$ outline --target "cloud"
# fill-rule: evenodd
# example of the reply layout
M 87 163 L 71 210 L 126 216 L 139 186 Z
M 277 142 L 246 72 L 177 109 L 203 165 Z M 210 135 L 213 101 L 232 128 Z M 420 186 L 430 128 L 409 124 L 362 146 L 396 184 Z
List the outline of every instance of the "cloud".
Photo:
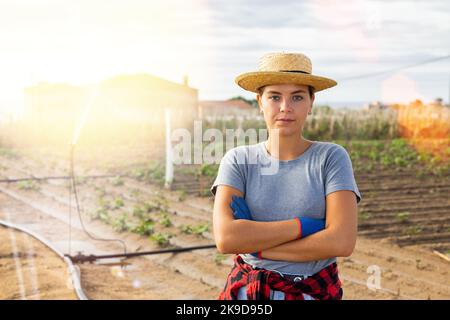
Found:
M 280 51 L 303 52 L 313 59 L 313 72 L 338 79 L 393 68 L 449 54 L 450 50 L 450 2 L 443 0 L 422 1 L 352 0 L 346 2 L 325 0 L 300 1 L 292 0 L 277 2 L 272 0 L 222 1 L 199 0 L 193 1 L 171 0 L 160 1 L 132 0 L 126 2 L 119 0 L 89 0 L 73 1 L 51 0 L 28 1 L 19 0 L 0 3 L 0 51 L 3 57 L 0 67 L 15 73 L 14 78 L 23 79 L 31 71 L 51 64 L 59 74 L 79 80 L 98 78 L 123 72 L 147 72 L 179 82 L 183 73 L 189 73 L 191 84 L 200 89 L 201 98 L 226 98 L 243 92 L 234 83 L 234 77 L 240 73 L 256 69 L 259 57 L 268 52 Z M 430 93 L 434 89 L 426 84 L 442 78 L 441 73 L 449 63 L 445 61 L 406 71 L 419 85 L 424 83 Z M 361 99 L 374 100 L 377 91 L 372 88 L 378 84 L 379 78 L 358 82 L 363 88 L 357 88 Z M 354 98 L 354 85 L 348 84 L 331 93 L 337 96 Z M 11 65 L 15 56 L 20 65 L 15 70 Z M 0 79 L 5 85 L 8 81 L 3 74 Z M 24 74 L 18 75 L 20 69 Z

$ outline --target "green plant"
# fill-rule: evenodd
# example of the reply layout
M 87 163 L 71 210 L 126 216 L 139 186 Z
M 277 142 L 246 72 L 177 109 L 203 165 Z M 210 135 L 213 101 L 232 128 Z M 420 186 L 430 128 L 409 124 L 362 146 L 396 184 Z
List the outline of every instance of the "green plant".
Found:
M 135 168 L 131 170 L 130 175 L 136 179 L 139 180 L 143 180 L 145 178 L 145 174 L 146 172 L 144 168 Z
M 86 183 L 88 179 L 86 177 L 78 176 L 76 178 L 75 176 L 75 181 L 77 185 L 81 185 Z
M 168 206 L 168 201 L 162 193 L 158 193 L 157 196 L 158 197 L 153 200 L 154 201 L 156 205 L 158 210 L 162 212 L 168 212 L 169 204 Z
M 151 160 L 146 167 L 140 168 L 133 168 L 129 173 L 131 176 L 140 181 L 156 182 L 156 183 L 160 184 L 164 182 L 165 170 L 165 165 L 160 162 L 155 160 Z
M 325 105 L 322 106 L 318 105 L 313 108 L 313 115 L 309 117 L 304 126 L 303 133 L 306 138 L 314 140 L 342 140 L 346 141 L 353 140 L 390 139 L 399 137 L 398 126 L 395 115 L 395 111 L 391 110 L 352 110 L 348 108 L 333 109 Z
M 421 179 L 422 179 L 426 178 L 426 172 L 423 172 L 425 171 L 419 169 L 416 173 L 416 178 Z
M 133 213 L 132 211 L 133 216 L 141 219 L 144 219 L 145 215 L 145 212 L 140 206 L 136 205 L 133 208 Z
M 115 186 L 120 186 L 124 185 L 124 183 L 123 179 L 119 176 L 116 176 L 118 177 L 113 177 L 115 178 L 111 179 L 111 183 Z
M 160 224 L 165 227 L 169 227 L 172 226 L 172 223 L 170 219 L 166 213 L 163 213 L 161 216 L 160 220 L 159 221 Z
M 95 220 L 100 220 L 105 223 L 109 224 L 111 218 L 106 208 L 100 207 L 102 208 L 98 208 L 91 216 L 92 219 Z
M 159 162 L 154 160 L 149 162 L 147 169 L 145 173 L 145 179 L 147 180 L 154 181 L 160 183 L 164 181 L 165 171 L 165 166 Z
M 125 213 L 122 214 L 122 215 L 117 218 L 113 220 L 112 225 L 114 229 L 115 230 L 119 232 L 128 231 L 128 230 L 132 230 L 132 228 L 131 224 L 128 223 L 128 215 Z
M 438 155 L 435 156 L 431 158 L 433 159 L 430 160 L 430 164 L 433 165 L 437 165 L 442 162 L 442 158 Z
M 370 217 L 371 219 L 371 214 L 367 212 L 361 210 L 358 214 L 358 218 L 359 222 L 364 222 L 368 220 Z
M 141 191 L 138 189 L 132 189 L 131 193 L 130 194 L 131 196 L 137 198 L 141 195 Z
M 100 198 L 103 198 L 106 194 L 106 192 L 104 188 L 95 186 L 96 187 L 94 187 L 97 194 Z
M 199 195 L 202 197 L 206 197 L 211 196 L 211 192 L 209 188 L 205 188 L 205 189 L 200 190 Z
M 123 202 L 122 198 L 118 197 L 120 198 L 116 198 L 114 202 L 113 209 L 117 209 L 122 207 L 124 206 L 124 202 Z
M 178 199 L 180 202 L 184 201 L 187 197 L 187 192 L 185 190 L 181 190 L 179 193 L 179 195 Z
M 158 232 L 159 233 L 152 234 L 150 237 L 151 240 L 155 242 L 160 246 L 163 247 L 168 245 L 169 244 L 169 240 L 172 236 L 171 235 Z
M 412 226 L 406 229 L 406 234 L 412 236 L 420 234 L 422 232 L 422 228 L 419 226 Z
M 407 161 L 406 160 L 402 158 L 397 156 L 397 157 L 394 158 L 394 163 L 399 166 L 404 167 L 407 165 Z
M 377 196 L 378 193 L 376 191 L 370 190 L 368 192 L 367 190 L 366 197 L 368 197 L 372 198 L 376 196 Z
M 432 173 L 437 176 L 446 175 L 450 172 L 450 162 L 446 163 L 443 163 L 432 167 Z
M 201 175 L 211 177 L 216 177 L 217 175 L 218 170 L 219 166 L 218 164 L 203 164 L 200 169 L 200 171 Z
M 424 152 L 420 152 L 417 156 L 417 160 L 421 162 L 428 162 L 430 160 L 431 156 L 429 153 Z
M 160 211 L 161 212 L 168 212 L 168 204 L 167 199 L 166 199 L 162 196 L 158 197 L 160 198 L 156 198 L 151 201 L 153 202 L 148 202 L 148 201 L 143 203 L 143 207 L 146 212 Z
M 144 236 L 145 235 L 152 235 L 154 231 L 154 222 L 150 219 L 146 220 L 141 220 L 139 225 L 132 229 L 132 232 L 137 233 Z
M 40 186 L 36 181 L 32 180 L 24 180 L 17 182 L 18 189 L 25 190 L 31 190 L 36 191 L 40 190 Z
M 360 151 L 357 151 L 353 150 L 351 151 L 350 151 L 349 155 L 352 161 L 357 161 L 361 159 L 361 155 Z
M 381 160 L 381 164 L 385 166 L 389 166 L 392 165 L 393 161 L 390 156 L 389 156 L 385 154 L 383 156 L 382 154 Z
M 404 222 L 408 220 L 410 216 L 410 213 L 408 212 L 401 212 L 396 215 L 397 220 L 402 221 L 400 222 Z
M 150 202 L 144 202 L 143 205 L 143 210 L 148 213 L 158 210 L 158 205 Z
M 0 156 L 5 157 L 11 159 L 15 159 L 19 158 L 18 154 L 13 150 L 4 148 L 0 148 Z
M 209 228 L 208 224 L 204 223 L 206 224 L 200 224 L 196 226 L 188 225 L 181 225 L 180 227 L 182 232 L 187 234 L 191 234 L 200 235 L 204 232 L 206 232 L 210 229 Z
M 225 254 L 217 253 L 216 253 L 214 257 L 214 261 L 216 265 L 222 265 L 223 261 L 225 260 L 227 256 Z
M 111 209 L 111 205 L 110 204 L 107 200 L 102 197 L 101 197 L 97 200 L 97 204 L 102 208 L 103 208 L 107 210 L 107 209 Z

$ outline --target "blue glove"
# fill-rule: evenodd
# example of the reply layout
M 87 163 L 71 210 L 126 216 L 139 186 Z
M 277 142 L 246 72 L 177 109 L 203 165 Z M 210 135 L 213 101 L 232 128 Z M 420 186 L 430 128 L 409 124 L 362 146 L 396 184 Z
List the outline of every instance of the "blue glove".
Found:
M 317 219 L 306 217 L 302 217 L 300 218 L 301 228 L 301 238 L 304 238 L 325 228 L 325 219 Z
M 243 219 L 252 220 L 251 214 L 249 209 L 245 201 L 242 197 L 238 197 L 234 195 L 232 197 L 232 201 L 230 205 L 233 211 L 233 215 L 235 219 Z
M 308 236 L 324 229 L 325 227 L 325 219 L 317 219 L 306 217 L 300 217 L 302 218 L 298 218 L 298 219 L 300 223 L 300 232 L 299 239 L 304 238 Z M 250 254 L 258 259 L 262 259 L 261 252 L 254 252 Z
M 306 217 L 299 218 L 300 224 L 301 233 L 299 238 L 303 238 L 315 233 L 325 228 L 325 219 L 318 219 Z M 252 220 L 251 212 L 243 198 L 233 195 L 232 197 L 232 201 L 230 205 L 233 211 L 233 215 L 235 219 L 243 219 Z M 254 257 L 260 258 L 260 252 L 251 253 Z
M 230 205 L 233 210 L 233 215 L 235 219 L 243 219 L 252 220 L 251 213 L 245 201 L 242 197 L 238 197 L 234 195 L 232 197 L 232 202 Z M 249 253 L 253 256 L 260 259 L 260 252 L 255 252 L 253 253 Z

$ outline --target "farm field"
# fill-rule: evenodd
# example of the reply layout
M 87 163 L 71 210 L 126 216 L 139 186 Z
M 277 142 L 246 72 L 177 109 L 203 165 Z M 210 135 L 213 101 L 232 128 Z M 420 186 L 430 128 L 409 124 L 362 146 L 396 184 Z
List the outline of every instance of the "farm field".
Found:
M 403 139 L 334 141 L 347 149 L 352 159 L 357 183 L 363 197 L 359 207 L 359 230 L 357 246 L 351 257 L 339 259 L 339 267 L 344 286 L 344 299 L 450 299 L 450 264 L 441 256 L 448 257 L 450 252 L 450 174 L 447 162 L 417 151 Z M 188 165 L 175 167 L 175 182 L 171 190 L 163 189 L 164 163 L 160 146 L 150 146 L 77 150 L 75 172 L 82 219 L 88 231 L 98 237 L 125 241 L 128 253 L 166 248 L 213 244 L 212 225 L 212 211 L 213 199 L 207 192 L 217 169 L 217 165 Z M 0 185 L 0 219 L 20 224 L 42 235 L 62 251 L 75 255 L 79 251 L 91 254 L 121 253 L 124 246 L 118 241 L 94 241 L 83 231 L 76 209 L 75 201 L 69 192 L 69 181 L 65 179 L 29 180 L 30 177 L 67 176 L 69 164 L 66 152 L 41 149 L 27 149 L 1 148 L 0 179 L 26 179 Z M 87 296 L 92 299 L 215 299 L 223 285 L 232 264 L 232 256 L 219 254 L 214 248 L 182 253 L 143 256 L 127 260 L 125 266 L 105 264 L 79 264 L 82 286 Z M 374 265 L 379 268 L 381 275 L 381 287 L 375 290 L 369 289 L 366 282 Z M 2 242 L 8 242 L 8 233 L 2 231 L 0 235 Z M 107 174 L 111 177 L 89 178 L 85 176 Z M 9 265 L 1 263 L 0 274 Z M 45 263 L 40 259 L 34 263 Z
M 280 2 L 236 1 L 25 1 L 0 3 L 0 19 L 5 25 L 3 37 L 0 107 L 0 302 L 15 305 L 17 300 L 147 300 L 145 314 L 214 317 L 214 313 L 279 315 L 269 302 L 262 308 L 233 303 L 210 309 L 226 287 L 226 298 L 246 298 L 240 286 L 247 286 L 247 299 L 341 299 L 334 263 L 318 270 L 337 255 L 337 274 L 342 283 L 343 300 L 450 300 L 450 76 L 449 27 L 450 1 L 284 1 Z M 235 264 L 236 254 L 244 252 L 256 257 L 242 274 Z M 233 187 L 241 189 L 243 199 L 232 197 Z M 221 186 L 216 198 L 211 191 L 215 181 Z M 15 315 L 23 310 L 13 306 Z

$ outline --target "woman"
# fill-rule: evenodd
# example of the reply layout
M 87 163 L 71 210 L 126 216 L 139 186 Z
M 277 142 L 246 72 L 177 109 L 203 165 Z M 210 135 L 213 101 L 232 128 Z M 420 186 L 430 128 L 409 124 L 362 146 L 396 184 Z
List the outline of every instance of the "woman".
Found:
M 313 75 L 310 59 L 303 54 L 291 53 L 273 53 L 262 57 L 258 71 L 242 74 L 236 78 L 236 83 L 246 90 L 254 92 L 268 129 L 268 140 L 254 145 L 237 147 L 228 151 L 222 159 L 216 179 L 210 191 L 215 195 L 213 222 L 215 239 L 218 250 L 223 253 L 236 254 L 235 263 L 219 299 L 341 299 L 343 294 L 336 264 L 336 257 L 350 256 L 356 243 L 357 227 L 357 203 L 362 199 L 354 178 L 351 161 L 345 149 L 335 143 L 305 140 L 302 135 L 302 130 L 307 117 L 311 112 L 316 92 L 335 86 L 335 80 Z

